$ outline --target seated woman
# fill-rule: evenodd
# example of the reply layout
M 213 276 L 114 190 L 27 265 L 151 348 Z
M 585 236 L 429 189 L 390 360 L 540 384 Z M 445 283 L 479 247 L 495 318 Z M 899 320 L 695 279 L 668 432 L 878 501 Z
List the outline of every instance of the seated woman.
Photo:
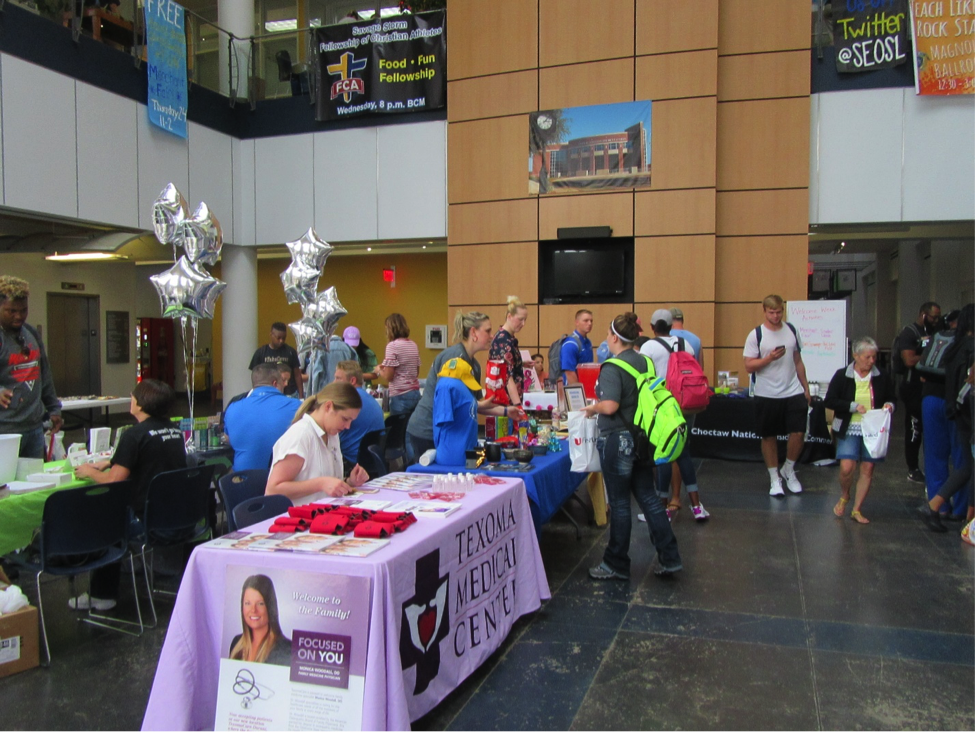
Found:
M 836 437 L 836 457 L 840 462 L 840 476 L 841 496 L 833 511 L 835 516 L 842 517 L 848 502 L 858 461 L 860 466 L 851 518 L 861 524 L 869 523 L 860 510 L 871 484 L 875 463 L 882 462 L 883 458 L 872 458 L 864 445 L 861 423 L 866 411 L 882 408 L 893 412 L 895 396 L 890 378 L 875 366 L 878 349 L 876 342 L 867 336 L 855 341 L 853 348 L 853 363 L 836 371 L 830 382 L 824 402 L 826 408 L 834 410 L 833 430 Z
M 345 481 L 343 478 L 343 462 L 339 437 L 340 432 L 347 429 L 358 415 L 362 405 L 361 397 L 353 385 L 343 382 L 332 382 L 314 396 L 305 399 L 295 416 L 292 425 L 273 447 L 271 469 L 266 488 L 266 495 L 283 494 L 290 498 L 295 505 L 310 503 L 329 496 L 336 497 L 346 495 L 370 479 L 364 468 L 356 464 Z
M 241 602 L 241 611 L 242 633 L 234 637 L 231 643 L 229 658 L 238 660 L 279 665 L 291 665 L 291 641 L 284 635 L 280 626 L 277 600 L 273 584 L 270 578 L 264 575 L 252 575 L 246 579 L 242 587 Z
M 130 412 L 138 423 L 123 433 L 111 461 L 79 465 L 74 472 L 76 477 L 91 480 L 97 483 L 112 483 L 127 480 L 132 482 L 131 506 L 136 516 L 142 516 L 151 479 L 159 473 L 186 468 L 187 464 L 183 433 L 167 418 L 175 400 L 175 392 L 168 384 L 154 379 L 143 379 L 131 393 Z M 68 601 L 72 609 L 87 610 L 91 607 L 97 610 L 107 610 L 115 606 L 120 582 L 121 564 L 113 564 L 92 572 L 90 591 Z

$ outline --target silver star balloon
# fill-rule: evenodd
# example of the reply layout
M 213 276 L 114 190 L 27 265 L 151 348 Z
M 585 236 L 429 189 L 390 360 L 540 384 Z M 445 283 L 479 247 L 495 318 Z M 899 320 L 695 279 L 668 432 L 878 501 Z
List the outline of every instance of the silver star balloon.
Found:
M 173 267 L 166 271 L 149 277 L 159 296 L 163 316 L 176 319 L 183 317 L 212 319 L 216 301 L 227 284 L 212 277 L 204 271 L 194 266 L 186 257 L 182 255 Z
M 163 244 L 179 244 L 175 240 L 178 226 L 188 217 L 188 206 L 182 195 L 173 184 L 169 182 L 153 204 L 153 228 L 157 239 Z
M 323 334 L 321 326 L 319 322 L 310 318 L 302 318 L 302 320 L 288 324 L 295 337 L 298 354 L 302 355 L 311 352 L 321 341 Z
M 198 266 L 204 264 L 212 265 L 217 262 L 223 243 L 222 230 L 219 222 L 209 209 L 205 202 L 201 202 L 191 217 L 187 218 L 178 225 L 176 235 L 177 241 L 181 242 L 190 262 Z
M 317 312 L 317 317 L 322 327 L 324 335 L 324 348 L 329 351 L 329 342 L 340 319 L 348 313 L 338 299 L 336 288 L 332 286 L 319 294 L 316 300 Z
M 319 237 L 312 227 L 298 240 L 285 243 L 291 253 L 293 261 L 307 266 L 322 272 L 327 259 L 334 248 Z
M 300 303 L 303 305 L 314 302 L 320 274 L 320 270 L 310 267 L 294 260 L 280 276 L 288 304 Z

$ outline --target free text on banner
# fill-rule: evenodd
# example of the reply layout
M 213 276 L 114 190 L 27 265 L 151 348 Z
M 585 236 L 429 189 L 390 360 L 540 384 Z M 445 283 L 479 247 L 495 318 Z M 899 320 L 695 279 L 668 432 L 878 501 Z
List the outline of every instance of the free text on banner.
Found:
M 372 21 L 323 27 L 315 30 L 315 44 L 320 81 L 316 103 L 316 120 L 323 121 L 370 113 L 403 113 L 442 108 L 446 100 L 446 42 L 445 11 L 440 10 L 413 15 L 405 15 Z
M 908 0 L 835 0 L 832 4 L 837 71 L 855 73 L 896 66 L 906 62 L 910 55 L 909 29 L 910 17 Z
M 915 90 L 918 95 L 950 95 L 975 93 L 975 0 L 912 0 L 911 6 L 913 23 L 912 28 L 915 51 Z
M 187 87 L 186 46 L 184 26 L 184 7 L 170 0 L 145 0 L 145 13 L 147 32 L 148 115 L 151 123 L 182 138 L 187 138 Z

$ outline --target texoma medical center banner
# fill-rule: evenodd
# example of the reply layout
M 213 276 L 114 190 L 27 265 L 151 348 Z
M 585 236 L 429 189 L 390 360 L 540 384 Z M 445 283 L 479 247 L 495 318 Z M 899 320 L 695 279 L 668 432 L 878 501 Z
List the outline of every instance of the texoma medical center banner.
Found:
M 918 95 L 951 95 L 975 93 L 975 0 L 913 0 L 911 4 L 915 53 L 915 90 Z
M 414 15 L 403 15 L 372 21 L 323 27 L 315 30 L 315 44 L 320 81 L 316 103 L 316 120 L 323 121 L 368 113 L 402 113 L 442 108 L 446 101 L 446 45 L 445 10 L 440 10 Z

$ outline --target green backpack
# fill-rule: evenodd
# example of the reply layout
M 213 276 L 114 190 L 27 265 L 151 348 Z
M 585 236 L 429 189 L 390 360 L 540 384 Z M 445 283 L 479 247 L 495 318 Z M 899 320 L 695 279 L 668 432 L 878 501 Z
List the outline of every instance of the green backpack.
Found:
M 664 385 L 664 378 L 656 376 L 652 360 L 644 355 L 648 365 L 648 372 L 639 374 L 629 363 L 617 358 L 607 359 L 604 363 L 614 364 L 629 374 L 636 380 L 638 392 L 638 402 L 634 419 L 635 425 L 647 438 L 654 449 L 653 462 L 658 465 L 673 462 L 681 455 L 688 436 L 686 421 L 679 404 L 671 393 Z

